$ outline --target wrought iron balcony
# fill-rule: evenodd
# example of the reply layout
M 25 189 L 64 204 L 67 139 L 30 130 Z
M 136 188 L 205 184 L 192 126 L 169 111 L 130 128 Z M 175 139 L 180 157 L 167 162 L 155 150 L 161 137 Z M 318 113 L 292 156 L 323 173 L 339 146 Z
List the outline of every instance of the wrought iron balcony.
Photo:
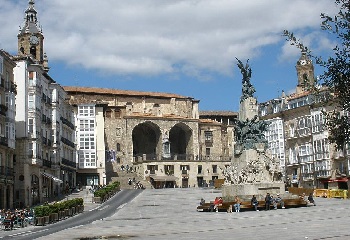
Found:
M 75 129 L 75 128 L 74 124 L 69 121 L 68 119 L 62 117 L 60 118 L 62 122 L 62 123 L 69 127 L 73 130 Z
M 72 168 L 77 168 L 77 166 L 76 162 L 74 162 L 64 158 L 62 158 L 61 163 L 67 166 L 74 167 Z

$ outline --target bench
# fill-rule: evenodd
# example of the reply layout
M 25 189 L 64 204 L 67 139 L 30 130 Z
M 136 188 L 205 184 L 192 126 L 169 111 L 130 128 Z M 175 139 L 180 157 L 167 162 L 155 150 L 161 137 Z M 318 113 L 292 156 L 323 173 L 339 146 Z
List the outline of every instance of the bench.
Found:
M 285 208 L 301 207 L 305 207 L 307 206 L 307 202 L 302 199 L 298 198 L 292 199 L 283 199 Z M 218 206 L 218 211 L 221 212 L 227 212 L 230 207 L 234 205 L 234 202 L 223 202 L 222 204 Z M 254 207 L 252 206 L 250 201 L 242 201 L 240 207 L 240 211 L 245 211 L 254 210 Z M 197 207 L 197 211 L 204 212 L 210 212 L 211 210 L 211 206 L 214 202 L 207 202 L 209 203 L 204 203 L 204 204 Z M 258 209 L 262 210 L 265 209 L 265 202 L 266 201 L 262 200 L 258 202 Z M 272 202 L 269 209 L 273 209 L 273 203 Z M 280 204 L 278 204 L 277 207 L 280 208 Z

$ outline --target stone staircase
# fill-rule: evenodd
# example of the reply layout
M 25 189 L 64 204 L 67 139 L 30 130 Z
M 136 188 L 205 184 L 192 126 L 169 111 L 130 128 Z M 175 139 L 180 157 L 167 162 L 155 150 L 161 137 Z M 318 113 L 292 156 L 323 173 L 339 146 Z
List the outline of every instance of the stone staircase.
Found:
M 135 178 L 135 182 L 140 182 L 143 186 L 145 188 L 149 188 L 147 189 L 153 188 L 150 182 L 147 181 L 142 179 L 134 172 L 118 171 L 116 177 L 113 177 L 111 178 L 112 182 L 117 181 L 121 182 L 120 183 L 120 188 L 123 189 L 134 189 L 134 187 L 133 182 L 130 186 L 128 183 L 129 177 L 132 181 L 133 178 Z

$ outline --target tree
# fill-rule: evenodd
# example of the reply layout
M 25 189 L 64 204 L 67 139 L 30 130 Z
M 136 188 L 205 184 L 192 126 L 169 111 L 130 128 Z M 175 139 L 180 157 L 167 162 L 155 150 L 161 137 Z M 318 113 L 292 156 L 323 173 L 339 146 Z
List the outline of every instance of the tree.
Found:
M 340 11 L 333 17 L 331 17 L 323 13 L 320 15 L 322 20 L 321 25 L 321 29 L 327 31 L 338 39 L 337 44 L 333 49 L 334 56 L 330 56 L 327 60 L 324 60 L 320 57 L 314 56 L 311 52 L 300 40 L 296 38 L 292 32 L 285 30 L 283 34 L 291 44 L 306 52 L 312 58 L 316 60 L 316 64 L 324 67 L 325 71 L 319 78 L 319 84 L 325 85 L 330 94 L 331 98 L 323 98 L 323 104 L 334 104 L 335 110 L 331 112 L 324 112 L 325 122 L 330 134 L 329 139 L 330 142 L 335 144 L 336 149 L 340 150 L 344 149 L 345 144 L 350 142 L 350 57 L 350 0 L 335 0 L 335 3 Z M 317 93 L 317 88 L 313 90 Z

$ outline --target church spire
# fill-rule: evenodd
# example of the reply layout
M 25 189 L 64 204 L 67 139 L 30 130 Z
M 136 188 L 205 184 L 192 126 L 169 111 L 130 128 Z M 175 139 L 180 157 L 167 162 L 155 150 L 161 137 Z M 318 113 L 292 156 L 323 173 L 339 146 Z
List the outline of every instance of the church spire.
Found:
M 20 29 L 18 36 L 18 54 L 21 56 L 31 55 L 34 59 L 38 61 L 39 64 L 44 64 L 44 37 L 41 29 L 39 25 L 37 16 L 37 12 L 34 6 L 36 2 L 33 0 L 29 0 L 27 9 L 25 11 L 24 23 Z M 45 65 L 47 65 L 47 59 L 45 59 Z M 49 70 L 48 66 L 45 66 L 45 69 Z
M 20 33 L 40 33 L 41 31 L 38 25 L 37 15 L 37 11 L 35 10 L 34 5 L 35 4 L 34 0 L 29 0 L 27 10 L 26 8 L 25 15 L 24 24 L 20 30 Z

